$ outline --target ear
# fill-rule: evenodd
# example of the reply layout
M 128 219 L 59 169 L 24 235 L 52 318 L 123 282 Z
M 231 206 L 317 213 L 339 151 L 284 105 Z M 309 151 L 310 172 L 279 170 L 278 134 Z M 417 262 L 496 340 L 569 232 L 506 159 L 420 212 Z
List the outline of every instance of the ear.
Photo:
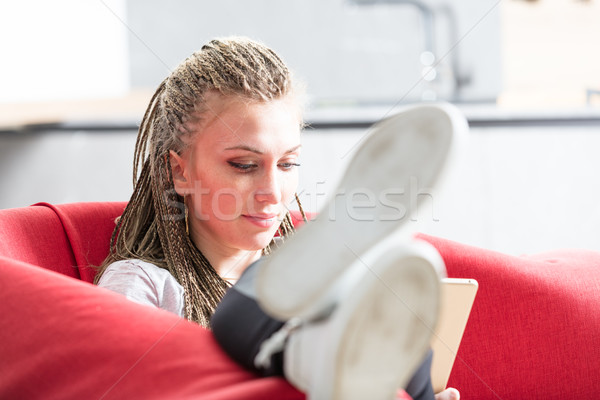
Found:
M 172 175 L 173 177 L 174 187 L 176 191 L 180 196 L 184 196 L 191 192 L 191 180 L 189 176 L 188 164 L 186 159 L 172 150 L 169 150 L 169 155 Z

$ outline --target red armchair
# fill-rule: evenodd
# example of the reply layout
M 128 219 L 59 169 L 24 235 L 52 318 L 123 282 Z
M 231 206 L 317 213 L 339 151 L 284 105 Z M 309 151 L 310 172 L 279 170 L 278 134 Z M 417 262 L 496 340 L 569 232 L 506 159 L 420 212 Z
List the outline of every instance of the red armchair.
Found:
M 34 206 L 0 211 L 0 300 L 3 327 L 0 331 L 0 398 L 170 398 L 193 397 L 207 399 L 302 399 L 302 395 L 281 378 L 258 378 L 240 368 L 219 349 L 209 332 L 166 312 L 132 303 L 111 292 L 91 285 L 95 270 L 89 266 L 100 264 L 106 255 L 115 219 L 123 210 L 125 203 L 38 204 Z M 475 278 L 480 287 L 448 385 L 459 388 L 463 399 L 583 399 L 599 397 L 600 388 L 600 253 L 583 250 L 556 251 L 533 256 L 515 257 L 424 235 L 417 235 L 435 246 L 443 256 L 450 276 Z

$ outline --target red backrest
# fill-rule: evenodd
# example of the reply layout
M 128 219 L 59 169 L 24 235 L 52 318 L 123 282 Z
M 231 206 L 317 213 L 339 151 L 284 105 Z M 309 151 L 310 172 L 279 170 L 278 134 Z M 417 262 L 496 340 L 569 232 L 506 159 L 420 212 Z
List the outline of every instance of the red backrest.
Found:
M 600 380 L 597 375 L 600 370 L 600 252 L 584 250 L 561 250 L 530 256 L 513 256 L 424 235 L 418 236 L 434 245 L 443 257 L 449 277 L 472 278 L 478 280 L 479 288 L 449 381 L 449 386 L 459 388 L 464 399 L 545 399 L 550 398 L 573 399 L 596 398 L 600 392 Z

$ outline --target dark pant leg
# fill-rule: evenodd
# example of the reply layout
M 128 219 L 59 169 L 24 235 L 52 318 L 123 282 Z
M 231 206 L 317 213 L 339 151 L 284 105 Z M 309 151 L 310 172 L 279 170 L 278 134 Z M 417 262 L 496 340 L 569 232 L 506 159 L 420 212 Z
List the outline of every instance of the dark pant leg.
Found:
M 427 400 L 434 399 L 434 395 L 431 380 L 431 366 L 433 353 L 430 349 L 423 362 L 416 371 L 404 390 L 411 396 L 413 400 Z
M 254 276 L 257 262 L 248 267 L 234 286 L 228 290 L 211 318 L 211 328 L 217 341 L 230 357 L 246 368 L 264 376 L 283 375 L 283 352 L 277 352 L 271 358 L 271 367 L 264 369 L 255 367 L 254 360 L 260 349 L 260 345 L 283 326 L 283 322 L 272 318 L 262 311 L 255 299 L 253 287 Z

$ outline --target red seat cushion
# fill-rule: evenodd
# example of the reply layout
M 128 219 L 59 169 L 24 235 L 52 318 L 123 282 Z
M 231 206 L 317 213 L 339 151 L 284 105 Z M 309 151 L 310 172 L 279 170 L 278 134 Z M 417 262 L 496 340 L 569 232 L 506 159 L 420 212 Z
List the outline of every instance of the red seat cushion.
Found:
M 600 391 L 600 268 L 600 252 L 581 250 L 556 251 L 538 255 L 517 257 L 464 245 L 444 239 L 422 235 L 418 236 L 432 243 L 444 257 L 449 277 L 474 278 L 479 282 L 479 289 L 448 385 L 458 388 L 465 399 L 584 399 L 597 398 Z
M 120 398 L 163 399 L 190 398 L 213 399 L 304 399 L 303 395 L 281 378 L 259 378 L 244 370 L 222 352 L 209 331 L 165 311 L 133 303 L 121 296 L 104 289 L 20 262 L 0 257 L 0 282 L 5 282 L 0 293 L 0 314 L 3 318 L 0 339 L 0 399 L 31 398 L 76 399 L 101 398 L 109 399 Z

